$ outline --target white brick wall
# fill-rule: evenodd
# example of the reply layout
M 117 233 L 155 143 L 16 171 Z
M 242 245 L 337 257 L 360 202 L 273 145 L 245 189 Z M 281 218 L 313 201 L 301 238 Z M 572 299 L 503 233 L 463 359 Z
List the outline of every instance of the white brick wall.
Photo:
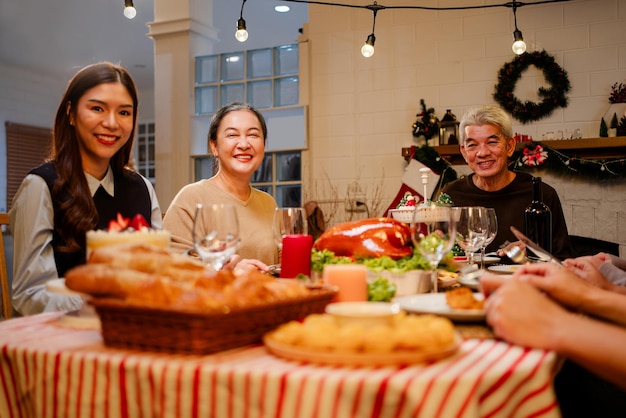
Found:
M 357 181 L 372 200 L 372 191 L 382 184 L 384 209 L 400 188 L 405 163 L 401 156 L 401 148 L 417 144 L 410 133 L 422 97 L 440 118 L 450 108 L 459 118 L 470 106 L 494 102 L 492 96 L 498 70 L 514 57 L 511 50 L 514 15 L 508 7 L 461 11 L 380 10 L 376 22 L 376 53 L 367 60 L 360 55 L 360 48 L 371 30 L 372 13 L 367 10 L 311 6 L 303 40 L 309 40 L 311 84 L 308 88 L 310 100 L 310 138 L 311 150 L 308 154 L 308 190 L 315 190 L 308 197 L 326 201 L 333 200 L 333 189 L 338 190 L 341 199 L 350 183 Z M 572 88 L 567 109 L 557 109 L 549 118 L 525 126 L 515 121 L 514 130 L 539 140 L 544 132 L 581 128 L 584 137 L 598 137 L 600 119 L 607 112 L 610 87 L 614 82 L 626 82 L 626 0 L 594 0 L 521 7 L 517 12 L 517 21 L 530 50 L 546 49 L 568 73 Z M 561 198 L 570 233 L 620 243 L 622 256 L 626 256 L 626 181 L 600 182 L 558 177 L 543 173 L 544 180 L 556 188 Z M 536 86 L 544 84 L 542 74 L 531 68 L 516 86 L 516 96 L 534 101 Z M 360 216 L 339 211 L 335 217 L 335 222 Z M 450 4 L 442 0 L 430 2 L 442 6 Z M 455 167 L 461 174 L 467 166 Z

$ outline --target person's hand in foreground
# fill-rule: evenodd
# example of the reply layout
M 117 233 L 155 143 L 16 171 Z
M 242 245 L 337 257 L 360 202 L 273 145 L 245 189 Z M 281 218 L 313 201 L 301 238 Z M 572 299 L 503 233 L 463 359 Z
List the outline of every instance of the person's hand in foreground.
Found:
M 515 344 L 537 348 L 555 349 L 559 326 L 567 321 L 567 317 L 575 315 L 570 313 L 551 300 L 530 284 L 515 278 L 504 278 L 485 274 L 481 280 L 481 286 L 491 289 L 485 304 L 487 316 L 487 321 L 497 336 Z
M 605 290 L 615 291 L 616 285 L 605 278 L 599 270 L 598 271 L 599 266 L 605 262 L 611 262 L 611 259 L 609 255 L 605 253 L 599 253 L 592 256 L 587 256 L 564 260 L 563 265 L 571 271 L 590 283 Z
M 596 290 L 592 293 L 613 295 L 613 300 L 607 302 L 605 297 L 585 297 L 584 304 L 588 310 L 621 317 L 622 321 L 624 317 L 623 306 L 626 305 L 623 295 L 601 290 L 585 282 L 566 269 L 547 263 L 538 263 L 523 267 L 510 279 L 487 274 L 481 278 L 481 286 L 488 297 L 485 304 L 488 324 L 493 328 L 495 335 L 511 343 L 528 347 L 552 350 L 626 389 L 626 364 L 623 360 L 623 347 L 626 342 L 626 330 L 624 326 L 598 320 L 570 311 L 561 306 L 549 296 L 553 295 L 569 300 L 586 286 Z M 573 285 L 573 291 L 565 290 L 560 287 Z M 579 287 L 575 280 L 568 281 L 567 278 L 573 278 L 584 284 Z M 535 287 L 538 282 L 544 288 Z
M 229 261 L 228 263 L 224 265 L 223 269 L 228 270 L 238 270 L 245 271 L 253 269 L 256 269 L 264 273 L 269 272 L 269 266 L 262 262 L 258 260 L 254 259 L 242 259 L 240 255 L 235 254 Z
M 520 267 L 511 278 L 527 283 L 531 285 L 568 309 L 606 319 L 618 323 L 626 325 L 626 295 L 621 294 L 603 289 L 583 279 L 570 270 L 551 263 L 532 263 Z M 486 295 L 492 292 L 501 284 L 502 280 L 485 275 L 480 281 Z

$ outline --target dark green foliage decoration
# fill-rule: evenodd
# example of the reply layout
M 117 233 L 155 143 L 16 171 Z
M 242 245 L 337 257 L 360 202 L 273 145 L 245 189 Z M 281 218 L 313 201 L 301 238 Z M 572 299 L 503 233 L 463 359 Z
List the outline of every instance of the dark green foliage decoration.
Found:
M 422 110 L 421 113 L 416 114 L 417 120 L 412 126 L 412 135 L 417 138 L 423 136 L 428 141 L 436 135 L 438 135 L 439 127 L 439 119 L 436 117 L 434 108 L 427 108 L 424 99 L 421 99 L 420 102 Z
M 626 158 L 594 159 L 580 158 L 574 155 L 567 155 L 538 142 L 530 142 L 525 144 L 524 148 L 515 152 L 510 160 L 509 167 L 511 170 L 532 172 L 536 170 L 546 170 L 554 175 L 571 176 L 594 180 L 607 180 L 622 179 L 626 178 Z M 545 156 L 538 165 L 529 166 L 524 163 L 524 157 L 527 157 L 529 153 L 538 152 L 538 150 L 544 152 Z
M 568 102 L 566 95 L 570 90 L 571 86 L 566 71 L 557 64 L 553 57 L 544 50 L 517 55 L 512 61 L 505 63 L 498 73 L 498 83 L 495 87 L 494 100 L 515 118 L 524 124 L 550 116 L 557 107 L 566 107 Z M 531 65 L 542 71 L 546 80 L 552 88 L 539 88 L 538 95 L 544 99 L 539 102 L 521 101 L 514 94 L 516 84 L 523 74 Z
M 604 118 L 603 116 L 601 119 L 599 131 L 599 136 L 602 137 L 608 137 L 608 128 Z
M 538 142 L 528 142 L 523 149 L 516 151 L 510 159 L 509 168 L 515 171 L 533 172 L 537 170 L 546 170 L 553 175 L 573 176 L 586 179 L 608 181 L 626 178 L 626 158 L 614 158 L 601 160 L 580 158 L 574 155 L 569 156 L 542 144 Z M 434 148 L 426 145 L 415 148 L 414 158 L 422 163 L 441 176 L 438 184 L 432 196 L 438 196 L 443 185 L 458 178 L 458 175 L 451 165 L 444 159 L 439 154 Z M 528 166 L 523 163 L 524 149 L 528 149 L 531 152 L 537 149 L 540 144 L 542 150 L 547 155 L 538 166 Z
M 622 116 L 624 117 L 621 117 L 619 124 L 617 128 L 617 136 L 626 136 L 626 116 Z
M 618 128 L 619 125 L 617 115 L 618 114 L 614 113 L 611 120 L 609 127 L 612 128 Z

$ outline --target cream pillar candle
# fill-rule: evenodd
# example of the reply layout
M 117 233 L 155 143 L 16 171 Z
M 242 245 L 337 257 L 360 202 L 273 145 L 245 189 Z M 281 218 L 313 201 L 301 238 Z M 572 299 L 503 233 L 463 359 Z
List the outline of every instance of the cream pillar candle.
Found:
M 338 292 L 335 298 L 336 302 L 353 301 L 367 301 L 367 267 L 357 264 L 331 264 L 324 266 L 323 273 L 323 281 L 328 284 L 333 285 L 338 287 Z

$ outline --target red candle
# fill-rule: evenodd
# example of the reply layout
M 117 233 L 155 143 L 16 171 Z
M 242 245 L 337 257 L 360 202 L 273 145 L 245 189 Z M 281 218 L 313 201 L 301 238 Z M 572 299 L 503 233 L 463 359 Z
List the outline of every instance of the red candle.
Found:
M 313 238 L 311 235 L 297 234 L 284 236 L 282 242 L 281 267 L 280 278 L 294 278 L 301 274 L 308 276 L 311 274 L 311 254 L 313 242 Z

